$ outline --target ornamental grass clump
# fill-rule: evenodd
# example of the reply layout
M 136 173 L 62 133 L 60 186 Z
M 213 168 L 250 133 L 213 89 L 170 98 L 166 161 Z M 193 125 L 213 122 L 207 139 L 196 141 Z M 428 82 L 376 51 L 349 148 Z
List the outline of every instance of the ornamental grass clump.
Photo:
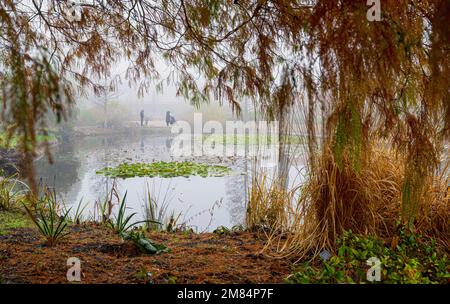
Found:
M 35 207 L 30 207 L 24 204 L 23 206 L 33 222 L 36 226 L 41 234 L 46 240 L 46 244 L 51 247 L 54 246 L 69 234 L 66 230 L 70 220 L 69 215 L 70 209 L 63 211 L 58 202 L 57 203 L 56 193 L 47 188 L 46 188 L 42 196 L 36 200 L 36 203 L 30 205 Z

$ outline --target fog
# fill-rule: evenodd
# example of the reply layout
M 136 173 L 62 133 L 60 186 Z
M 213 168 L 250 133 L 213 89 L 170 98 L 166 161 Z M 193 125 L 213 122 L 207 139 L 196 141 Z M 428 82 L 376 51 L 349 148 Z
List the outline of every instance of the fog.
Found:
M 147 120 L 154 121 L 163 121 L 168 110 L 179 120 L 192 121 L 194 112 L 201 112 L 206 120 L 217 120 L 221 122 L 234 117 L 231 108 L 228 104 L 220 104 L 218 100 L 210 100 L 210 104 L 203 104 L 198 108 L 192 105 L 190 101 L 177 93 L 176 85 L 172 82 L 168 81 L 169 76 L 176 78 L 176 71 L 170 68 L 161 60 L 155 59 L 155 68 L 160 77 L 151 80 L 151 86 L 142 92 L 142 97 L 139 93 L 139 82 L 135 83 L 131 82 L 126 79 L 126 73 L 129 62 L 122 60 L 110 73 L 110 77 L 96 81 L 107 86 L 114 84 L 114 91 L 109 91 L 104 94 L 96 95 L 92 90 L 88 90 L 84 96 L 78 96 L 76 101 L 75 110 L 71 116 L 71 120 L 75 121 L 77 125 L 100 125 L 105 118 L 123 122 L 138 121 L 140 112 L 143 109 Z M 199 82 L 200 86 L 202 82 L 200 78 Z

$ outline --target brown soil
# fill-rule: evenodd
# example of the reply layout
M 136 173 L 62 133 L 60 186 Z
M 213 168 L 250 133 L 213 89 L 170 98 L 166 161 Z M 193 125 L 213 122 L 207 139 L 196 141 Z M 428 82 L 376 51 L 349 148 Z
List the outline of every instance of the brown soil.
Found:
M 9 234 L 0 236 L 0 280 L 4 283 L 67 283 L 66 274 L 69 267 L 65 265 L 69 256 L 81 259 L 82 283 L 228 283 L 280 283 L 289 273 L 291 263 L 286 260 L 271 259 L 258 254 L 264 244 L 256 235 L 249 233 L 239 233 L 228 235 L 181 233 L 148 233 L 149 238 L 156 242 L 162 243 L 170 248 L 170 252 L 154 255 L 143 254 L 133 244 L 123 241 L 115 234 L 103 226 L 92 224 L 70 226 L 70 234 L 65 240 L 53 247 L 46 246 L 36 230 L 28 228 L 11 230 Z

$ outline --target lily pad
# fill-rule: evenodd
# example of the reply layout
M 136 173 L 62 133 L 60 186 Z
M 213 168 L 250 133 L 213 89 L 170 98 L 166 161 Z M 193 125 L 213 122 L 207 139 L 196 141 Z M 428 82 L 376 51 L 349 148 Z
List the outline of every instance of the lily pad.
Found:
M 123 163 L 115 167 L 107 167 L 96 172 L 97 174 L 101 174 L 112 177 L 126 178 L 139 177 L 160 177 L 167 178 L 184 176 L 183 177 L 195 176 L 208 177 L 220 177 L 231 173 L 230 169 L 224 166 L 203 164 L 201 163 L 195 163 L 186 161 L 184 162 L 164 162 L 142 163 Z

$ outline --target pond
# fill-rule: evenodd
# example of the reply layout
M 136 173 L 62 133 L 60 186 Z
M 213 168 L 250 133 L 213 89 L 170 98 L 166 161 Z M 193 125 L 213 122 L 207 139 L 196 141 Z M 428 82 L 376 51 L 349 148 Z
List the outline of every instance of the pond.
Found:
M 121 198 L 127 193 L 127 201 L 128 212 L 136 212 L 136 220 L 144 220 L 148 189 L 161 204 L 167 204 L 166 214 L 180 215 L 177 223 L 193 229 L 197 232 L 211 231 L 220 226 L 230 227 L 245 224 L 246 200 L 249 182 L 250 161 L 238 156 L 226 157 L 200 157 L 188 159 L 184 157 L 175 158 L 170 155 L 170 149 L 173 142 L 171 131 L 135 132 L 131 134 L 75 138 L 56 146 L 52 152 L 54 164 L 49 164 L 45 156 L 35 162 L 36 174 L 43 184 L 55 189 L 58 196 L 68 208 L 76 209 L 80 200 L 87 206 L 84 212 L 84 217 L 94 218 L 96 214 L 95 202 L 104 198 L 115 183 Z M 111 178 L 95 172 L 106 167 L 114 167 L 123 163 L 149 163 L 161 161 L 183 161 L 185 160 L 214 165 L 223 165 L 233 170 L 231 174 L 218 177 L 204 177 L 198 176 L 165 178 L 155 177 Z M 290 175 L 299 175 L 291 170 Z

